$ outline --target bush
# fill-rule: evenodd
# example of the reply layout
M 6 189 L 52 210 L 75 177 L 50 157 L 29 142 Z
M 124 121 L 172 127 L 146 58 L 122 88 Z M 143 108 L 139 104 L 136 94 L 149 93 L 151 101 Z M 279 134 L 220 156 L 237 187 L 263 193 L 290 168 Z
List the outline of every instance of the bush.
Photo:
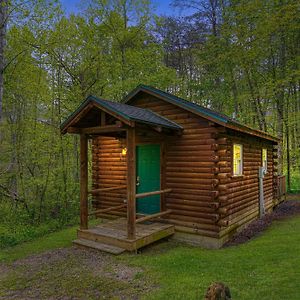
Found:
M 7 202 L 4 201 L 0 203 L 0 248 L 4 248 L 6 247 L 13 246 L 22 242 L 29 241 L 36 238 L 44 235 L 48 233 L 56 231 L 66 226 L 76 224 L 78 221 L 78 215 L 69 215 L 63 214 L 59 218 L 47 219 L 42 224 L 31 218 L 31 217 L 23 208 L 19 208 L 13 207 Z

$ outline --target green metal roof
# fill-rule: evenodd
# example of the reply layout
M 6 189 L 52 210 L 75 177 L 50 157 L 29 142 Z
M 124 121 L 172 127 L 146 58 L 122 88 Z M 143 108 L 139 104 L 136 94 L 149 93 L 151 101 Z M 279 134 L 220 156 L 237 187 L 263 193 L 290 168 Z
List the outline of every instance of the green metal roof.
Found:
M 222 122 L 226 123 L 227 121 L 231 119 L 227 116 L 204 107 L 200 105 L 176 96 L 172 94 L 163 91 L 146 85 L 140 85 L 130 93 L 128 94 L 124 100 L 124 103 L 128 102 L 131 97 L 139 91 L 142 90 L 149 91 L 168 99 L 178 105 L 186 107 L 187 109 L 191 109 L 194 110 L 211 117 L 217 119 Z
M 224 126 L 251 134 L 259 136 L 268 139 L 276 141 L 280 141 L 281 140 L 265 132 L 252 128 L 237 121 L 231 118 L 226 115 L 212 110 L 202 106 L 196 103 L 192 102 L 155 88 L 153 87 L 142 84 L 138 86 L 124 98 L 123 103 L 130 103 L 130 101 L 134 96 L 140 92 L 149 92 L 160 97 L 165 100 L 202 116 L 202 117 L 206 117 L 210 118 L 217 123 Z

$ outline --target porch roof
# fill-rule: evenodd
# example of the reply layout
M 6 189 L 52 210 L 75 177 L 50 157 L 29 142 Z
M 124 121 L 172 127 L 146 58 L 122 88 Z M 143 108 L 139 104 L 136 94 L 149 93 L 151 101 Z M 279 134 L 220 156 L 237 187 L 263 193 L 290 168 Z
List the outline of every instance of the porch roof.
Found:
M 116 117 L 130 125 L 131 125 L 132 121 L 151 125 L 158 126 L 175 130 L 180 130 L 183 128 L 176 123 L 147 109 L 145 109 L 122 103 L 116 102 L 111 101 L 103 99 L 90 95 L 66 120 L 62 123 L 60 128 L 62 133 L 66 133 L 67 129 L 72 123 L 73 120 L 77 119 L 80 114 L 87 106 L 91 105 L 98 108 L 103 110 L 109 114 L 111 114 Z

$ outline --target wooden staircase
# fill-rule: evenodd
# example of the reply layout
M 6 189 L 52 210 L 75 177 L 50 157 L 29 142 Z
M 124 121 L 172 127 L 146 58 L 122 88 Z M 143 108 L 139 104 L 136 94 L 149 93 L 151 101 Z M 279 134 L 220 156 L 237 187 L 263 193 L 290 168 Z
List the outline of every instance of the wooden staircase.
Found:
M 107 222 L 86 230 L 78 230 L 78 239 L 72 242 L 76 245 L 80 247 L 96 249 L 102 251 L 114 254 L 119 254 L 125 251 L 134 251 L 149 244 L 174 234 L 174 226 L 169 224 L 165 224 L 157 222 L 145 222 L 136 224 L 136 239 L 127 239 L 126 221 L 127 222 L 125 218 L 119 219 Z
M 105 252 L 112 253 L 110 254 L 118 255 L 124 252 L 125 250 L 125 249 L 102 243 L 98 242 L 91 241 L 91 240 L 84 239 L 80 238 L 82 239 L 77 239 L 73 241 L 73 244 L 81 248 L 85 248 L 99 250 Z

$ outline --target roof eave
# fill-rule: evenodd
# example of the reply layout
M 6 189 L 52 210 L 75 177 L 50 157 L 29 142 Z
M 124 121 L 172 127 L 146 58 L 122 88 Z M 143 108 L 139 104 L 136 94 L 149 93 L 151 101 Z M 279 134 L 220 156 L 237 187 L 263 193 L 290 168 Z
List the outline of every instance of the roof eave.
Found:
M 154 92 L 149 90 L 142 86 L 138 86 L 138 87 L 125 97 L 123 101 L 126 103 L 128 102 L 135 96 L 140 92 L 145 92 L 154 96 L 158 98 L 166 101 L 173 104 L 183 108 L 184 109 L 211 121 L 218 124 L 222 126 L 226 126 L 226 123 L 222 121 L 216 119 L 203 113 L 197 112 L 194 110 L 189 108 L 182 104 L 183 105 L 181 105 L 170 99 L 166 97 L 160 95 Z
M 103 105 L 98 102 L 96 97 L 89 95 L 83 103 L 81 103 L 75 111 L 69 115 L 69 117 L 61 124 L 60 128 L 61 134 L 66 134 L 68 129 L 74 120 L 75 119 L 81 114 L 83 110 L 87 108 L 89 105 L 93 105 L 106 112 L 107 113 L 112 115 L 119 119 L 126 124 L 132 127 L 134 126 L 134 121 L 128 118 L 123 114 L 109 107 Z
M 279 142 L 281 142 L 281 139 L 272 136 L 268 134 L 263 132 L 261 133 L 258 131 L 254 129 L 250 128 L 245 125 L 241 125 L 241 127 L 236 124 L 229 121 L 228 122 L 224 122 L 200 112 L 189 108 L 182 104 L 182 105 L 179 104 L 167 97 L 165 97 L 155 92 L 150 90 L 146 87 L 142 85 L 139 85 L 131 92 L 124 98 L 123 102 L 126 103 L 128 102 L 140 92 L 145 92 L 158 98 L 178 106 L 197 115 L 204 118 L 217 124 L 228 128 L 234 130 L 246 133 L 252 135 L 278 143 Z
M 242 125 L 242 123 L 239 127 L 237 124 L 233 124 L 230 122 L 226 124 L 226 127 L 230 129 L 235 130 L 259 137 L 265 139 L 278 143 L 282 141 L 282 140 L 269 134 L 265 132 L 254 129 L 251 128 L 245 125 Z

